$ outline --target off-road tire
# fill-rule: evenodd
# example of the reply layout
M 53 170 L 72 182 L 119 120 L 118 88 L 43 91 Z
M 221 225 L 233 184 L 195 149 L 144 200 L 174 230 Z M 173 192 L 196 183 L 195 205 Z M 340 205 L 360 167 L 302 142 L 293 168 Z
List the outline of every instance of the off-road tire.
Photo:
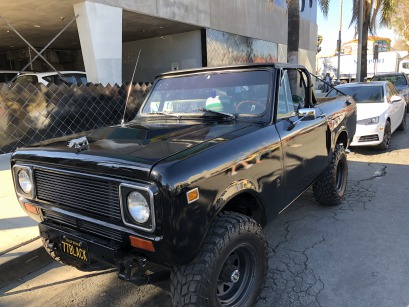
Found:
M 322 173 L 316 181 L 313 186 L 313 191 L 315 198 L 320 205 L 327 206 L 335 206 L 339 204 L 343 198 L 346 188 L 348 173 L 348 168 L 347 159 L 344 146 L 341 144 L 336 145 L 336 146 L 329 165 L 326 170 Z
M 198 256 L 190 264 L 175 267 L 171 273 L 171 290 L 172 302 L 175 307 L 190 306 L 252 306 L 256 303 L 265 278 L 267 266 L 267 246 L 265 237 L 262 229 L 254 220 L 244 215 L 232 212 L 225 212 L 215 219 L 209 229 Z
M 385 124 L 383 140 L 382 139 L 382 143 L 379 144 L 378 147 L 381 150 L 386 150 L 389 148 L 391 137 L 391 124 L 389 120 L 387 120 Z
M 84 272 L 99 271 L 105 270 L 109 268 L 109 266 L 105 264 L 93 261 L 89 264 L 83 263 L 68 256 L 62 254 L 56 245 L 56 243 L 51 241 L 48 239 L 42 238 L 43 245 L 48 254 L 56 261 L 62 264 L 72 266 L 79 270 Z
M 406 130 L 407 125 L 406 118 L 406 113 L 407 115 L 406 107 L 405 109 L 401 123 L 398 127 L 397 129 L 398 131 L 402 131 Z

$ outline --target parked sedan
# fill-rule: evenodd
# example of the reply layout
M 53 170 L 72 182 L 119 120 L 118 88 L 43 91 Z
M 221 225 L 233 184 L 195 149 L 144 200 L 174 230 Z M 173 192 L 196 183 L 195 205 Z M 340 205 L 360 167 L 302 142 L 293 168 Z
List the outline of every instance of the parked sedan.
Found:
M 377 146 L 383 150 L 387 149 L 390 143 L 391 135 L 396 129 L 402 131 L 406 129 L 406 104 L 404 99 L 393 84 L 387 81 L 374 81 L 367 83 L 352 83 L 340 85 L 334 88 L 327 96 L 336 96 L 340 94 L 339 92 L 349 95 L 357 102 L 357 127 L 355 135 L 350 146 Z
M 392 83 L 396 87 L 399 92 L 404 98 L 406 102 L 407 106 L 406 108 L 408 113 L 409 111 L 409 77 L 404 73 L 388 73 L 384 74 L 374 75 L 371 80 L 372 81 L 388 81 Z
M 26 85 L 24 84 L 34 84 L 41 83 L 47 86 L 48 84 L 53 83 L 59 85 L 64 83 L 69 85 L 72 84 L 76 84 L 78 85 L 87 83 L 86 73 L 81 71 L 62 71 L 58 73 L 56 72 L 36 72 L 24 73 L 18 76 L 15 83 Z

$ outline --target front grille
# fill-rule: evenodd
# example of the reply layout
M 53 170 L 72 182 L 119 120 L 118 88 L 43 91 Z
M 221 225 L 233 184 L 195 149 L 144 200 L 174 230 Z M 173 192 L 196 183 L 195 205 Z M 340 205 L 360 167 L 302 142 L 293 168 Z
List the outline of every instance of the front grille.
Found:
M 92 214 L 97 217 L 102 217 L 112 221 L 121 221 L 121 215 L 119 201 L 119 184 L 96 177 L 84 176 L 78 174 L 66 172 L 57 172 L 45 169 L 35 169 L 34 174 L 36 186 L 36 193 L 39 200 L 49 202 L 64 208 L 70 208 Z
M 366 142 L 379 141 L 379 138 L 377 134 L 375 134 L 373 135 L 361 136 L 358 142 Z
M 110 228 L 94 223 L 80 219 L 57 212 L 49 210 L 42 209 L 42 214 L 45 220 L 53 223 L 57 225 L 67 226 L 86 233 L 118 241 L 122 241 L 122 236 L 120 231 L 115 229 Z

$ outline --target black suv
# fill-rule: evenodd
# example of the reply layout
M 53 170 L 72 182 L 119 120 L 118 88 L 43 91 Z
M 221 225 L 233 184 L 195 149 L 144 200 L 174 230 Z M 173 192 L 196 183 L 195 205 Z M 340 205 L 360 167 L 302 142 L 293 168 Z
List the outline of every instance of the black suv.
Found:
M 312 185 L 318 202 L 329 207 L 339 204 L 345 193 L 348 168 L 346 150 L 355 132 L 356 122 L 356 104 L 349 96 L 315 99 L 310 73 L 302 66 L 285 64 L 254 64 L 240 66 L 172 72 L 159 76 L 135 119 L 128 123 L 43 142 L 16 150 L 11 159 L 15 188 L 21 205 L 31 217 L 38 221 L 45 248 L 54 259 L 82 270 L 98 269 L 102 263 L 118 267 L 120 279 L 133 280 L 143 275 L 145 262 L 149 261 L 171 272 L 172 301 L 175 306 L 252 306 L 257 300 L 267 269 L 266 241 L 262 228 Z

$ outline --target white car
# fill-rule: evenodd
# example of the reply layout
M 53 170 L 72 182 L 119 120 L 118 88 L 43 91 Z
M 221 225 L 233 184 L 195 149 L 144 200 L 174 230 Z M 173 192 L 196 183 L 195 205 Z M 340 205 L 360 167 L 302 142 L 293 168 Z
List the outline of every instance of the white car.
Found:
M 327 96 L 336 96 L 339 91 L 352 97 L 357 103 L 357 123 L 356 132 L 350 146 L 377 146 L 383 150 L 388 149 L 390 142 L 392 133 L 396 130 L 402 131 L 406 129 L 406 103 L 403 97 L 399 93 L 393 84 L 387 81 L 376 81 L 367 83 L 351 83 L 336 86 Z
M 81 71 L 60 71 L 60 75 L 57 72 L 54 71 L 50 72 L 34 72 L 24 73 L 18 76 L 15 83 L 22 84 L 28 84 L 30 83 L 34 84 L 41 83 L 47 86 L 49 83 L 53 83 L 59 85 L 63 83 L 68 84 L 86 84 L 87 80 L 86 73 Z M 61 79 L 61 74 L 63 77 Z

